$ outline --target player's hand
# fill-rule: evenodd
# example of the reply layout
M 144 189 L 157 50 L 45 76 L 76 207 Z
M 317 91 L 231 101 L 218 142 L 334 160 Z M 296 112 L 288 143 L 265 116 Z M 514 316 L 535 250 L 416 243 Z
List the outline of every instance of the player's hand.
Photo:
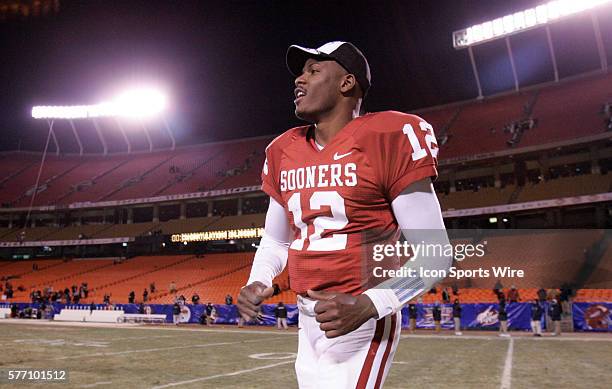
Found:
M 326 338 L 334 338 L 354 331 L 371 318 L 375 318 L 379 315 L 373 303 L 368 296 L 364 294 L 356 296 L 344 293 L 317 291 L 308 290 L 307 295 L 312 299 L 317 301 L 314 308 L 316 321 L 320 323 L 320 329 L 325 332 Z
M 256 281 L 242 288 L 238 297 L 237 306 L 240 314 L 247 322 L 257 317 L 261 303 L 267 298 L 273 296 L 274 292 L 274 287 L 268 287 L 264 284 L 262 282 Z

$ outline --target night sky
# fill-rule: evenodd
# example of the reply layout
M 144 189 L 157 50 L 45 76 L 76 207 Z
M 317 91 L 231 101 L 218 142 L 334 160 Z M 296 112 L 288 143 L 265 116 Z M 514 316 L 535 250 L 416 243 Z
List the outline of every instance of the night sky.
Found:
M 169 92 L 171 104 L 167 117 L 181 144 L 279 133 L 300 122 L 293 116 L 293 80 L 285 66 L 285 52 L 290 43 L 316 47 L 330 40 L 349 40 L 366 54 L 372 69 L 373 84 L 365 108 L 370 111 L 389 109 L 407 111 L 476 97 L 477 92 L 466 50 L 456 51 L 452 48 L 451 31 L 543 3 L 534 0 L 470 1 L 274 1 L 62 1 L 59 14 L 0 22 L 1 61 L 0 72 L 1 149 L 16 149 L 20 138 L 22 148 L 40 149 L 46 133 L 45 123 L 33 121 L 29 116 L 31 105 L 93 104 L 131 84 L 154 83 Z M 587 14 L 552 30 L 559 41 L 563 34 L 562 27 L 581 39 L 558 47 L 562 77 L 594 68 L 599 64 L 589 39 L 590 19 Z M 552 80 L 551 60 L 541 52 L 547 50 L 541 29 L 513 37 L 520 80 L 526 84 Z M 481 67 L 485 94 L 511 89 L 512 84 L 503 41 L 483 46 L 475 53 Z M 609 6 L 603 14 L 602 29 L 612 34 Z M 612 53 L 612 42 L 607 38 L 608 53 Z

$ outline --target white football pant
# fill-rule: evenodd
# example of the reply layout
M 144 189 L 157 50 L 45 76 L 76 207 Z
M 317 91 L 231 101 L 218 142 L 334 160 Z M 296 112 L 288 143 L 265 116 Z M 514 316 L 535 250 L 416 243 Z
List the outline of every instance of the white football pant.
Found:
M 295 366 L 300 389 L 317 388 L 349 389 L 381 388 L 388 373 L 399 342 L 401 327 L 401 312 L 391 315 L 379 320 L 371 319 L 356 330 L 348 334 L 332 339 L 326 338 L 324 332 L 320 330 L 319 325 L 315 318 L 314 309 L 316 301 L 298 296 L 299 320 L 299 341 L 298 354 Z

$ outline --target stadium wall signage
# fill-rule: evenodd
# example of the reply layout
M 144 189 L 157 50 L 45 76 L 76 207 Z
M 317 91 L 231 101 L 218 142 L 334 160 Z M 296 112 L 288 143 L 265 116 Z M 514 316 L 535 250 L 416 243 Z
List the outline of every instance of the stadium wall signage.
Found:
M 608 192 L 592 195 L 578 196 L 510 204 L 494 206 L 443 211 L 443 217 L 457 217 L 492 214 L 544 208 L 557 207 L 612 201 L 612 192 Z M 98 202 L 83 202 L 70 204 L 66 207 L 46 206 L 33 207 L 32 210 L 41 212 L 68 209 L 95 208 L 112 207 L 131 205 L 140 205 L 163 202 L 197 199 L 242 193 L 257 192 L 261 190 L 261 186 L 252 186 L 231 189 L 217 190 L 205 192 L 198 192 L 176 195 L 161 196 L 145 198 Z M 22 211 L 28 211 L 28 208 L 0 208 L 0 213 L 12 213 Z
M 246 229 L 236 229 L 216 231 L 198 232 L 191 232 L 171 235 L 171 242 L 191 242 L 214 241 L 259 238 L 263 236 L 264 228 L 248 228 Z
M 134 241 L 134 238 L 126 237 L 120 237 L 118 238 L 108 238 L 86 239 L 61 240 L 39 241 L 11 242 L 0 242 L 0 247 L 34 247 L 57 246 L 72 246 L 89 245 L 112 244 Z

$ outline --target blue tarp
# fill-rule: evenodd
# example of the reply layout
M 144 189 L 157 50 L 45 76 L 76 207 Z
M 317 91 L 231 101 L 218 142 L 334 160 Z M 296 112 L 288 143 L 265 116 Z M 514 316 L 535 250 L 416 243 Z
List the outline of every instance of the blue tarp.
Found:
M 573 319 L 575 331 L 598 331 L 603 332 L 608 331 L 612 331 L 612 303 L 573 303 Z
M 498 314 L 499 308 L 497 304 L 462 304 L 462 308 L 461 327 L 473 329 L 499 329 L 499 325 Z M 508 315 L 508 325 L 509 329 L 520 330 L 530 330 L 530 304 L 524 303 L 512 303 L 507 305 L 506 308 Z M 417 309 L 418 315 L 416 324 L 418 329 L 433 329 L 434 325 L 432 311 L 434 304 L 417 304 Z M 450 329 L 454 328 L 454 323 L 452 315 L 452 304 L 443 304 L 441 307 L 442 318 L 441 323 L 442 328 Z M 403 307 L 402 314 L 402 328 L 408 328 L 408 309 Z
M 612 331 L 612 303 L 573 303 L 574 328 L 579 331 Z M 498 312 L 499 308 L 497 304 L 481 304 L 462 304 L 462 312 L 461 325 L 463 329 L 495 330 L 499 328 Z M 508 315 L 508 324 L 510 330 L 530 330 L 530 303 L 509 303 L 506 307 Z M 237 324 L 239 319 L 236 305 L 214 305 L 216 312 L 214 319 L 214 324 Z M 430 329 L 434 327 L 432 312 L 433 304 L 417 304 L 417 329 Z M 198 323 L 205 309 L 206 305 L 193 305 L 187 304 L 182 307 L 180 322 L 185 323 Z M 260 317 L 246 325 L 275 325 L 274 309 L 277 305 L 271 304 L 262 305 Z M 453 328 L 452 304 L 441 305 L 442 313 L 441 327 L 449 329 Z M 150 304 L 151 314 L 165 314 L 167 322 L 172 322 L 173 305 Z M 296 304 L 286 304 L 289 325 L 297 325 L 298 319 L 298 310 Z M 139 304 L 121 304 L 116 307 L 122 309 L 127 313 L 139 313 Z M 402 328 L 408 328 L 408 310 L 406 306 L 402 311 Z M 54 314 L 58 314 L 67 305 L 58 303 L 50 305 Z M 37 308 L 39 304 L 17 303 L 19 311 L 31 306 Z M 89 305 L 68 305 L 68 307 L 83 309 L 89 309 Z M 102 309 L 103 305 L 97 305 L 98 309 Z M 541 319 L 543 326 L 545 317 Z

